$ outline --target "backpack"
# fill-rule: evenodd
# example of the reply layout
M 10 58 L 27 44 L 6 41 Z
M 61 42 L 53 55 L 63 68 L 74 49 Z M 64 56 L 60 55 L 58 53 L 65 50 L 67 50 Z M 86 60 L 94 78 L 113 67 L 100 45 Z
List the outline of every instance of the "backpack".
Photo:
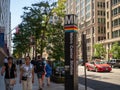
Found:
M 44 69 L 45 65 L 44 64 L 42 61 L 37 61 L 36 66 L 36 71 L 39 72 L 45 72 Z

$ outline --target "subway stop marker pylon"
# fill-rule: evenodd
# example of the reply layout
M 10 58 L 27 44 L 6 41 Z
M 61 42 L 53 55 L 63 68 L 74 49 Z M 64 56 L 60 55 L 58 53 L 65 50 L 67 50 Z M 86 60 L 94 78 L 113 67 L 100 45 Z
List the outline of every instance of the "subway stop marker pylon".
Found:
M 77 46 L 77 33 L 78 29 L 77 24 L 78 24 L 77 20 L 77 16 L 73 14 L 68 14 L 70 15 L 66 15 L 64 19 L 64 23 L 65 37 L 65 90 L 78 90 L 78 61 Z

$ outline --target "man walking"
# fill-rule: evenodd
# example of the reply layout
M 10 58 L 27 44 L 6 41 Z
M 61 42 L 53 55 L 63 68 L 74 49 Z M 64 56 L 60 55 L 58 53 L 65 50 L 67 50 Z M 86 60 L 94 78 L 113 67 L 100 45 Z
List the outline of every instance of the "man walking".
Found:
M 39 84 L 39 90 L 42 90 L 43 86 L 43 82 L 45 74 L 45 65 L 43 61 L 42 60 L 41 56 L 38 56 L 36 64 L 36 67 L 35 67 L 37 71 L 37 75 Z

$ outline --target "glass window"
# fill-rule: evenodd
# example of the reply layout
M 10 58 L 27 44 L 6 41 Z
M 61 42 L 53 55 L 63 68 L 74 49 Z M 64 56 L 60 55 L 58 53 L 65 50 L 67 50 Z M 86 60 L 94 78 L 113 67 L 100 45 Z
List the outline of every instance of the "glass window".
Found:
M 88 4 L 90 1 L 91 0 L 86 0 L 86 4 Z
M 98 23 L 102 22 L 101 21 L 99 17 L 98 19 Z
M 107 9 L 109 6 L 109 2 L 107 2 Z
M 82 1 L 80 6 L 81 6 L 82 9 L 85 5 L 84 1 Z
M 85 15 L 85 11 L 86 10 L 82 9 L 80 14 L 82 15 L 80 16 L 84 16 Z
M 109 29 L 109 22 L 107 22 L 107 29 Z
M 105 8 L 105 3 L 103 1 L 103 8 Z
M 98 41 L 100 41 L 100 37 L 98 37 Z
M 100 33 L 100 26 L 98 26 L 98 33 Z
M 87 13 L 90 9 L 90 5 L 91 4 L 87 5 L 86 10 Z
M 109 12 L 107 12 L 107 18 L 109 18 Z
M 89 19 L 90 17 L 90 13 L 89 11 L 86 15 L 86 19 Z

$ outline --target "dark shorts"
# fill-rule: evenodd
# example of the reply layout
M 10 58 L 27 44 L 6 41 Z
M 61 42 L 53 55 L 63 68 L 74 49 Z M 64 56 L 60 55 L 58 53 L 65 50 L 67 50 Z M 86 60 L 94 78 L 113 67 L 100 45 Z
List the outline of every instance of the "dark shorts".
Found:
M 37 75 L 38 78 L 42 78 L 45 74 L 44 72 L 38 72 Z

